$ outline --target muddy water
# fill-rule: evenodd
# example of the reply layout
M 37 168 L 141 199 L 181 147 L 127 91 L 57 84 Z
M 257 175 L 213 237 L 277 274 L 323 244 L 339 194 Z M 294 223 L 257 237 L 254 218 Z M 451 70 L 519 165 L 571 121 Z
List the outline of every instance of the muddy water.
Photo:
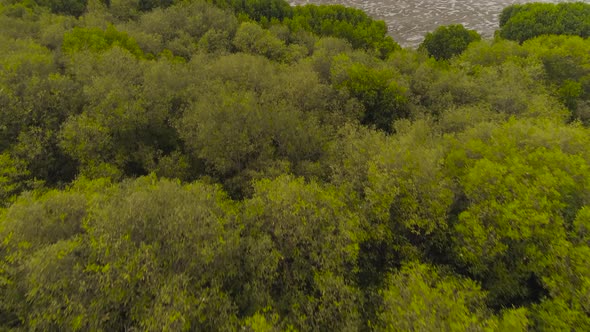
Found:
M 526 0 L 370 0 L 290 0 L 292 5 L 301 5 L 309 3 L 318 4 L 340 4 L 361 9 L 373 17 L 383 20 L 387 23 L 390 35 L 401 45 L 405 47 L 415 47 L 420 43 L 426 33 L 432 31 L 441 25 L 456 24 L 462 24 L 467 28 L 476 30 L 486 37 L 491 37 L 498 26 L 498 17 L 503 8 L 511 4 L 530 2 Z M 534 0 L 538 2 L 550 2 L 554 3 L 566 2 L 570 0 Z M 584 1 L 590 3 L 590 0 Z

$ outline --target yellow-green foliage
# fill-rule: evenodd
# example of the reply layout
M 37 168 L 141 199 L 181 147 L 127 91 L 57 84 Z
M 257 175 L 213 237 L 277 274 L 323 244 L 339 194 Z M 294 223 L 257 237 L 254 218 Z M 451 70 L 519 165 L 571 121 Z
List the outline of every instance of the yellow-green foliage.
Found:
M 0 330 L 83 331 L 367 331 L 471 331 L 590 330 L 590 321 L 590 119 L 590 41 L 579 36 L 538 36 L 521 43 L 506 40 L 458 41 L 443 62 L 414 49 L 401 50 L 386 33 L 385 25 L 360 11 L 339 6 L 309 6 L 292 8 L 283 0 L 229 1 L 25 1 L 0 0 Z M 459 37 L 466 31 L 442 29 L 441 39 Z
M 64 36 L 62 50 L 67 53 L 73 53 L 82 51 L 101 52 L 109 49 L 113 47 L 119 47 L 128 51 L 137 57 L 142 57 L 143 54 L 137 43 L 126 34 L 127 33 L 117 31 L 111 24 L 104 30 L 97 28 L 74 28 L 71 32 L 67 32 Z

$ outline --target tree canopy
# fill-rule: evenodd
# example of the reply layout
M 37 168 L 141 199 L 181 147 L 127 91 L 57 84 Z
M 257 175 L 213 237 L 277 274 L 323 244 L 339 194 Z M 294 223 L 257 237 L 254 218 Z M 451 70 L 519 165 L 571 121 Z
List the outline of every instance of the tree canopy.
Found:
M 476 31 L 465 29 L 462 25 L 458 24 L 457 25 L 441 26 L 437 28 L 434 32 L 426 34 L 424 41 L 420 44 L 419 49 L 423 49 L 431 56 L 438 60 L 447 60 L 456 55 L 460 54 L 467 49 L 470 43 L 481 40 L 481 36 Z
M 583 29 L 587 16 L 585 4 L 508 6 L 500 19 L 501 29 L 494 40 L 485 40 L 460 25 L 441 27 L 427 36 L 420 50 L 402 49 L 388 36 L 385 24 L 356 9 L 339 6 L 290 6 L 281 0 L 263 1 L 24 1 L 0 0 L 0 330 L 15 331 L 406 331 L 523 331 L 590 330 L 590 42 Z M 559 26 L 535 30 L 556 15 Z
M 500 26 L 499 35 L 504 38 L 521 42 L 544 34 L 575 35 L 585 38 L 590 36 L 590 4 L 579 2 L 567 3 L 552 4 L 540 3 L 516 4 L 506 7 L 502 12 L 500 16 Z

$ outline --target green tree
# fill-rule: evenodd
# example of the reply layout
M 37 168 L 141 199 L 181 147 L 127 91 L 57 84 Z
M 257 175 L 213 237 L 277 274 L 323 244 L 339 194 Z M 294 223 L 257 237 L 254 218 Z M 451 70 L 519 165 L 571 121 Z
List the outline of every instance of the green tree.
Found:
M 54 184 L 72 179 L 75 174 L 71 160 L 65 156 L 57 144 L 57 132 L 64 121 L 70 116 L 79 112 L 83 103 L 80 85 L 70 77 L 59 73 L 59 68 L 47 49 L 31 41 L 15 40 L 7 40 L 3 46 L 12 50 L 4 52 L 1 60 L 3 65 L 0 77 L 0 104 L 2 108 L 0 115 L 0 147 L 26 168 L 31 180 L 35 178 Z
M 236 311 L 231 297 L 233 289 L 242 282 L 236 278 L 242 270 L 239 249 L 239 226 L 237 222 L 237 208 L 218 187 L 199 183 L 183 186 L 176 182 L 158 180 L 153 176 L 113 185 L 104 180 L 89 181 L 81 178 L 68 190 L 31 193 L 21 197 L 2 217 L 0 233 L 2 237 L 2 314 L 18 320 L 12 324 L 27 329 L 53 329 L 68 328 L 74 330 L 140 328 L 150 330 L 172 329 L 177 330 L 232 328 L 237 324 Z M 268 273 L 260 265 L 248 268 L 255 273 L 249 281 L 255 284 L 257 276 Z M 116 214 L 118 222 L 113 223 Z
M 244 221 L 247 233 L 257 242 L 270 242 L 273 255 L 277 255 L 278 259 L 272 282 L 266 286 L 276 304 L 275 308 L 285 319 L 285 326 L 291 324 L 299 330 L 356 330 L 360 324 L 357 306 L 359 294 L 350 277 L 350 273 L 354 270 L 360 237 L 358 217 L 346 205 L 341 193 L 335 188 L 325 187 L 313 182 L 306 184 L 303 179 L 289 176 L 281 176 L 274 180 L 264 180 L 256 183 L 254 196 L 245 202 Z
M 109 27 L 105 30 L 97 28 L 75 28 L 71 31 L 66 33 L 63 40 L 62 50 L 67 53 L 71 53 L 83 51 L 102 52 L 116 46 L 126 50 L 138 58 L 143 56 L 143 53 L 135 41 L 126 34 L 127 33 L 117 31 L 113 25 L 109 25 Z
M 590 99 L 590 42 L 586 39 L 576 36 L 560 36 L 551 35 L 547 36 L 542 36 L 531 39 L 523 43 L 523 48 L 530 52 L 530 57 L 538 57 L 543 64 L 545 70 L 548 87 L 557 95 L 560 100 L 571 112 L 571 118 L 587 121 L 587 115 L 585 114 L 584 107 Z
M 253 0 L 249 1 L 235 0 L 209 0 L 214 4 L 222 8 L 229 8 L 233 10 L 236 15 L 243 14 L 247 15 L 249 18 L 259 22 L 264 21 L 270 21 L 274 19 L 282 20 L 291 17 L 293 14 L 293 9 L 286 0 Z
M 3 311 L 12 318 L 12 326 L 35 329 L 49 329 L 61 326 L 72 326 L 61 314 L 63 304 L 70 308 L 76 308 L 79 298 L 70 303 L 66 297 L 76 294 L 77 287 L 72 285 L 71 280 L 83 280 L 81 270 L 75 268 L 80 252 L 81 244 L 78 237 L 83 232 L 82 221 L 86 215 L 87 203 L 83 193 L 50 191 L 46 193 L 29 193 L 20 197 L 2 216 L 0 233 L 2 238 L 1 270 L 2 280 L 1 286 Z
M 209 38 L 214 34 L 227 35 L 226 39 L 230 41 L 235 34 L 238 24 L 236 17 L 227 11 L 223 10 L 203 1 L 180 2 L 167 8 L 157 8 L 140 16 L 137 21 L 130 21 L 125 25 L 125 29 L 129 35 L 134 38 L 143 50 L 155 56 L 168 49 L 175 55 L 190 59 L 196 52 L 198 43 L 209 32 Z
M 445 274 L 434 267 L 416 263 L 411 263 L 406 265 L 390 279 L 386 289 L 382 292 L 383 302 L 379 314 L 378 330 L 387 331 L 415 330 L 426 331 L 482 331 L 492 328 L 496 323 L 488 312 L 485 303 L 485 294 L 474 281 L 467 279 Z
M 272 60 L 280 61 L 286 58 L 287 48 L 284 42 L 272 35 L 270 31 L 266 30 L 254 23 L 245 22 L 240 25 L 237 31 L 232 44 L 238 49 L 236 50 L 247 53 L 263 55 Z
M 334 59 L 335 63 L 332 68 L 332 82 L 337 88 L 345 90 L 352 96 L 358 99 L 364 106 L 364 113 L 361 119 L 362 124 L 373 125 L 377 128 L 391 133 L 393 122 L 398 119 L 407 117 L 408 116 L 406 87 L 402 77 L 393 70 L 389 68 L 375 68 L 359 63 L 352 62 L 346 55 L 341 55 Z
M 3 206 L 6 206 L 13 202 L 17 195 L 26 189 L 29 189 L 32 183 L 30 183 L 30 171 L 26 168 L 26 164 L 22 160 L 14 159 L 9 153 L 5 152 L 0 155 L 0 201 Z
M 174 108 L 170 106 L 172 96 L 166 95 L 164 85 L 159 94 L 149 95 L 154 88 L 152 84 L 145 84 L 145 79 L 151 77 L 147 69 L 144 77 L 144 69 L 133 56 L 124 50 L 116 47 L 97 55 L 85 52 L 75 54 L 70 61 L 77 64 L 73 69 L 76 78 L 83 81 L 86 87 L 83 91 L 86 102 L 81 113 L 70 117 L 65 121 L 59 132 L 59 145 L 67 155 L 79 162 L 82 172 L 91 178 L 112 175 L 145 175 L 162 154 L 170 153 L 177 148 L 177 140 L 175 132 L 167 122 Z M 182 86 L 182 81 L 178 81 L 176 86 Z M 163 99 L 157 100 L 158 95 Z
M 34 0 L 38 5 L 50 8 L 53 13 L 70 15 L 78 17 L 85 13 L 87 4 L 87 0 Z
M 317 161 L 320 156 L 330 128 L 320 123 L 320 111 L 327 118 L 326 109 L 340 100 L 329 98 L 335 95 L 332 90 L 313 79 L 314 73 L 304 67 L 300 67 L 303 71 L 299 72 L 294 68 L 279 75 L 276 65 L 262 57 L 242 54 L 224 56 L 211 63 L 203 75 L 212 79 L 204 82 L 199 94 L 200 98 L 194 101 L 176 124 L 180 136 L 191 155 L 205 162 L 207 173 L 221 180 L 232 195 L 249 194 L 250 179 L 264 176 L 265 172 L 275 173 L 279 170 L 289 169 L 305 171 L 305 165 Z M 340 111 L 340 105 L 336 104 L 334 112 Z
M 386 35 L 387 33 L 387 27 L 383 21 L 376 21 L 370 18 L 367 14 L 360 10 L 346 7 L 339 5 L 307 5 L 295 7 L 292 19 L 285 20 L 285 24 L 293 31 L 306 30 L 323 37 L 331 36 L 344 39 L 351 43 L 354 48 L 359 48 L 367 50 L 374 50 L 379 57 L 385 58 L 395 51 L 400 49 L 399 45 L 390 37 Z
M 590 5 L 582 2 L 571 3 L 549 4 L 543 3 L 517 4 L 506 7 L 500 16 L 500 29 L 498 34 L 503 38 L 517 41 L 521 43 L 526 40 L 545 34 L 555 34 L 576 35 L 584 38 L 590 36 Z
M 458 55 L 465 51 L 472 42 L 478 41 L 482 38 L 476 31 L 466 29 L 460 23 L 455 25 L 443 26 L 438 27 L 434 32 L 426 34 L 424 41 L 420 44 L 419 49 L 423 49 L 431 56 L 438 60 L 447 60 L 454 56 Z
M 513 120 L 499 127 L 488 124 L 483 124 L 468 131 L 476 137 L 469 139 L 465 135 L 451 141 L 466 147 L 461 149 L 455 144 L 445 162 L 450 176 L 458 176 L 461 190 L 459 196 L 463 206 L 458 213 L 452 234 L 457 262 L 473 276 L 482 282 L 484 288 L 490 291 L 490 303 L 494 306 L 506 306 L 540 300 L 548 286 L 545 278 L 552 274 L 550 265 L 561 257 L 568 226 L 573 221 L 578 210 L 587 200 L 589 179 L 585 174 L 588 157 L 583 147 L 587 138 L 580 127 L 568 127 L 545 120 L 534 123 Z M 498 141 L 492 144 L 491 137 L 503 137 Z

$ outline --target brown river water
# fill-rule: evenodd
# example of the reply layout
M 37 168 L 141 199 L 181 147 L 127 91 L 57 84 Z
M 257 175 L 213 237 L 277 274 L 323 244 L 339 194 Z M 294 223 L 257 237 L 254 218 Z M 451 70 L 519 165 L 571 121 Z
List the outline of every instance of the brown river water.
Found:
M 292 5 L 317 4 L 340 4 L 361 9 L 374 18 L 383 20 L 387 23 L 390 35 L 403 47 L 415 47 L 422 41 L 425 34 L 436 29 L 439 25 L 462 24 L 467 28 L 476 30 L 485 38 L 492 37 L 494 32 L 498 27 L 498 17 L 503 8 L 511 4 L 530 2 L 526 0 L 373 0 L 369 1 L 365 0 L 290 0 Z M 566 2 L 571 0 L 536 0 L 536 2 L 549 2 L 553 3 Z M 582 0 L 582 2 L 590 3 L 590 0 Z

